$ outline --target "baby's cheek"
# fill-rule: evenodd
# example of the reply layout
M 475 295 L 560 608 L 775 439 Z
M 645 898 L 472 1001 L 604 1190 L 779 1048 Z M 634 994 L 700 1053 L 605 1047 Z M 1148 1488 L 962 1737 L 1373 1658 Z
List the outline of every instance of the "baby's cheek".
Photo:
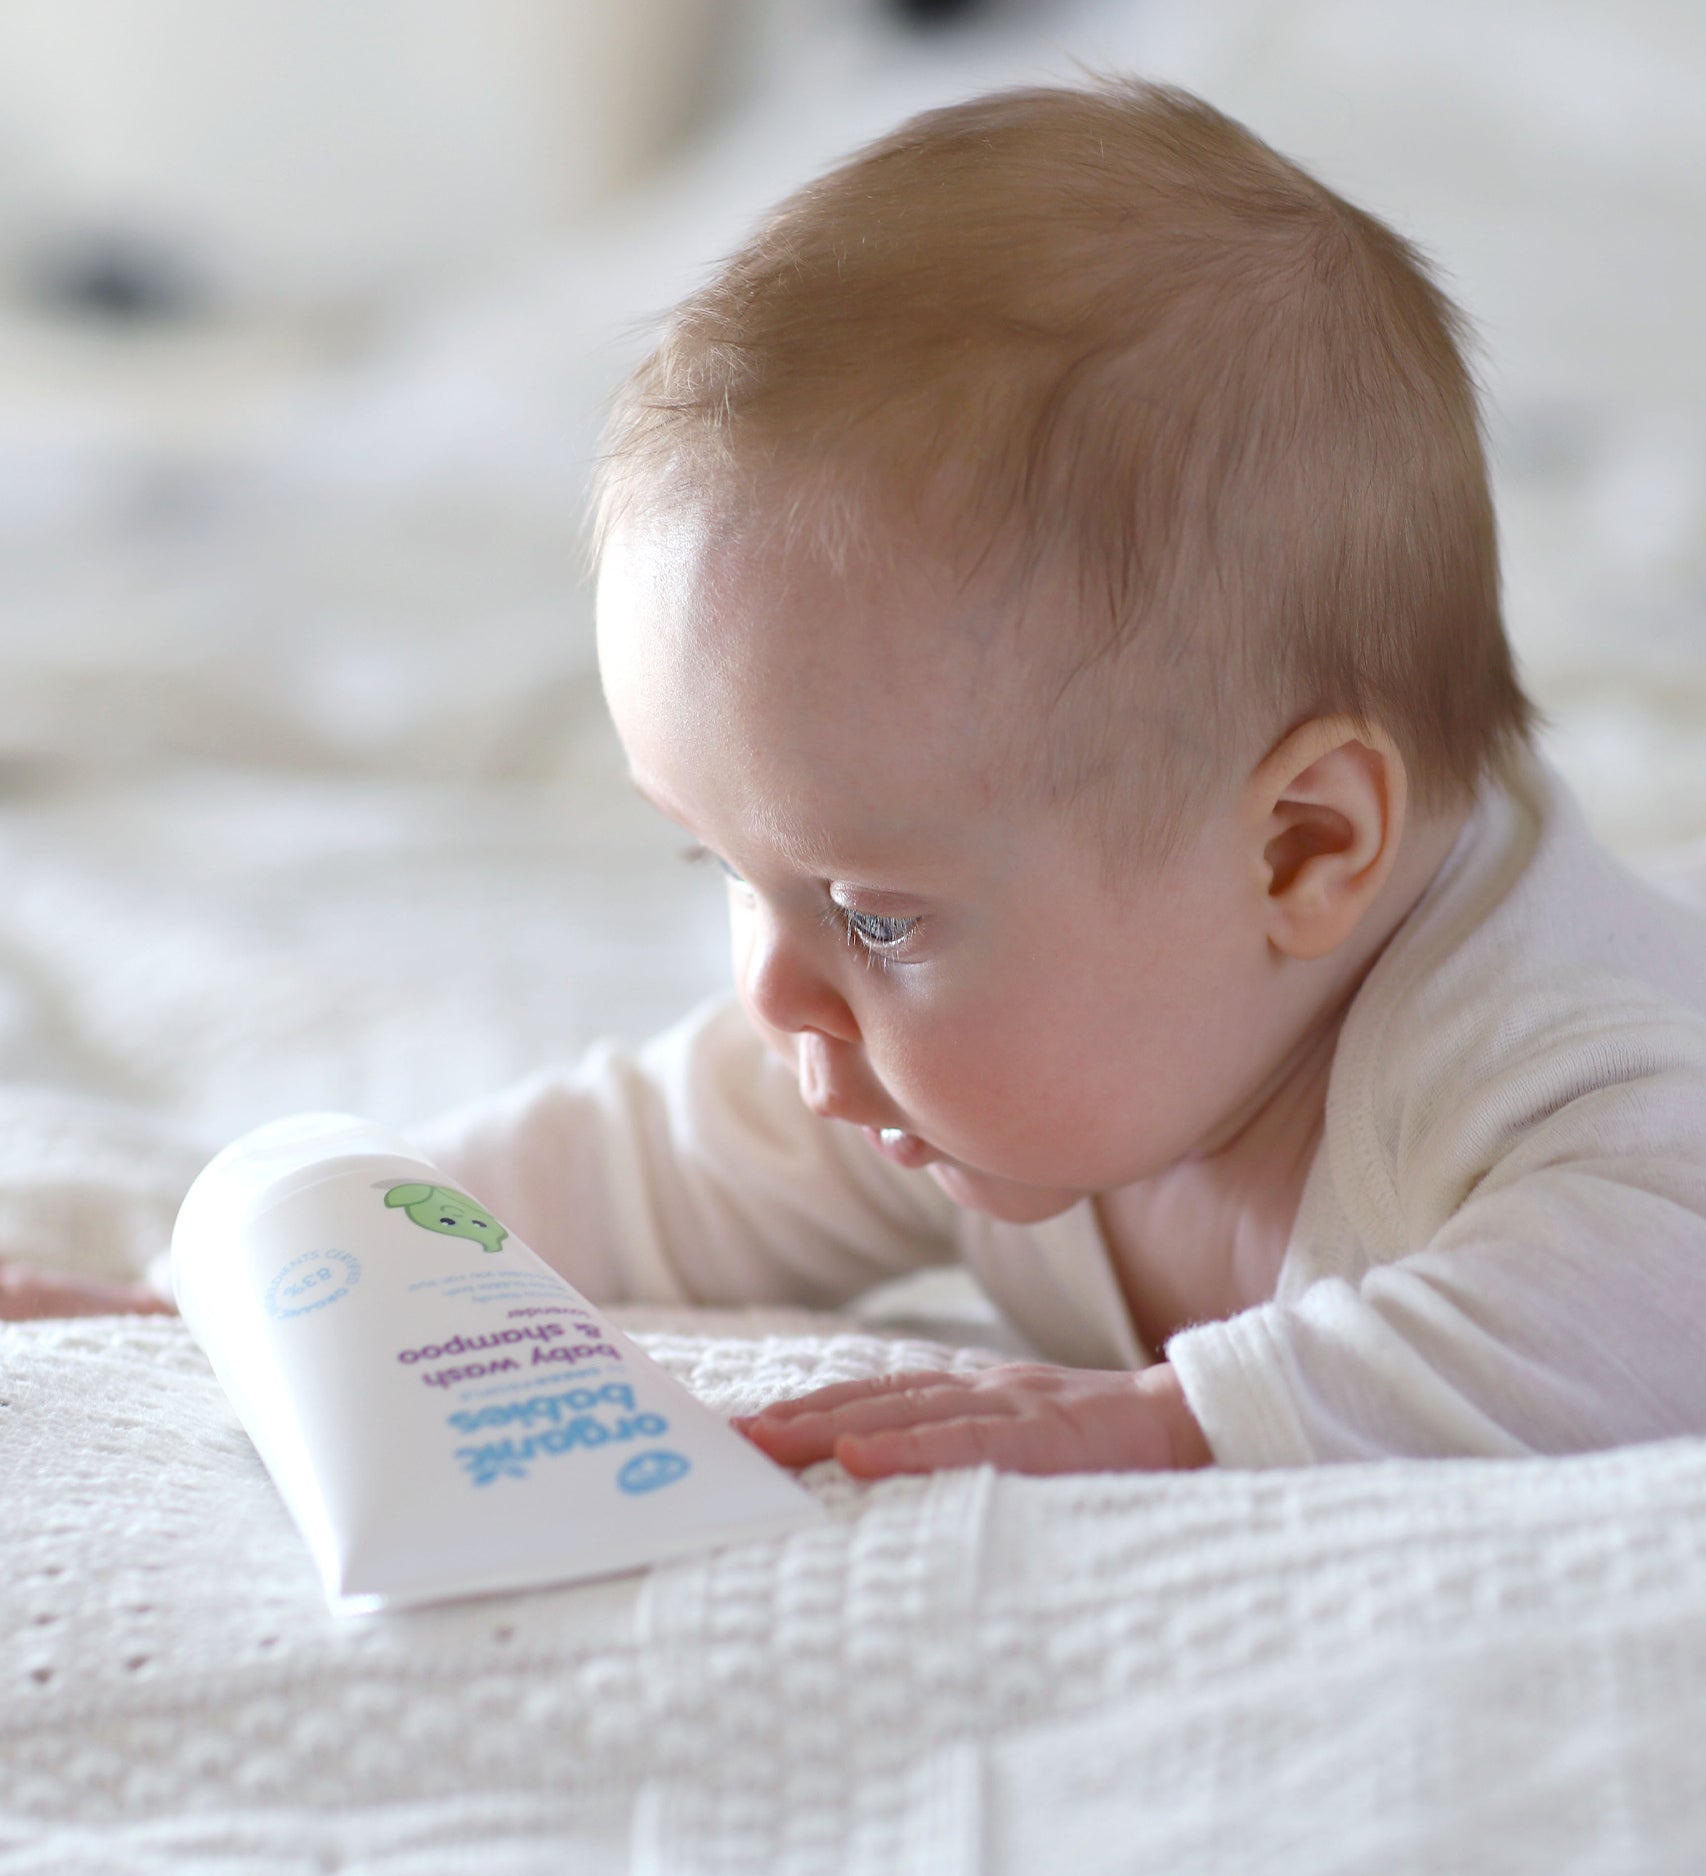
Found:
M 935 1147 L 953 1158 L 1001 1177 L 1045 1186 L 1089 1189 L 1124 1169 L 1132 1144 L 1119 1086 L 1109 1084 L 1108 1063 L 1066 1034 L 1039 1033 L 1022 1017 L 1015 1023 L 991 1016 L 971 1023 L 914 1027 L 884 1038 L 880 1071 L 884 1086 Z
M 900 1025 L 866 1037 L 868 1053 L 885 1089 L 938 1147 L 957 1157 L 956 1143 L 964 1148 L 967 1159 L 988 1158 L 991 1148 L 1009 1148 L 1018 1143 L 1037 1118 L 1031 1078 L 1022 1059 L 1011 1056 L 999 1026 L 986 1020 L 968 1024 L 920 1023 Z

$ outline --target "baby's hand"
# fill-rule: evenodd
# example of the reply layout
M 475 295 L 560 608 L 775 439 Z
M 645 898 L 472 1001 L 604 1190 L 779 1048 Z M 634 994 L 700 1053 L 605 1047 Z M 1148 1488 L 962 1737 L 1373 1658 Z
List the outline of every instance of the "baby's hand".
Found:
M 0 1261 L 0 1321 L 91 1315 L 176 1313 L 145 1285 L 108 1283 L 78 1277 L 27 1264 Z
M 855 1477 L 871 1478 L 988 1463 L 1000 1469 L 1033 1474 L 1186 1468 L 1212 1463 L 1212 1454 L 1170 1366 L 1160 1364 L 1138 1373 L 1081 1370 L 1036 1364 L 1015 1364 L 964 1376 L 932 1372 L 901 1374 L 829 1386 L 732 1423 L 779 1463 L 797 1467 L 834 1457 Z

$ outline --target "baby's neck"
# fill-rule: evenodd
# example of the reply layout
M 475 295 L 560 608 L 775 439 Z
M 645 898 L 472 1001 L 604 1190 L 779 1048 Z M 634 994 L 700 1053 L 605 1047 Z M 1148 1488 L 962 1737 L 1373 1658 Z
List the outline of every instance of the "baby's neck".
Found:
M 1150 1179 L 1099 1196 L 1096 1208 L 1135 1330 L 1149 1348 L 1158 1353 L 1169 1335 L 1190 1322 L 1221 1319 L 1273 1296 L 1306 1181 L 1324 1130 L 1327 1092 L 1340 1031 L 1359 986 L 1435 878 L 1467 819 L 1468 809 L 1410 829 L 1394 871 L 1337 968 L 1317 980 L 1308 1020 L 1278 1067 L 1217 1140 Z
M 1416 820 L 1407 827 L 1393 872 L 1371 912 L 1371 922 L 1377 922 L 1380 931 L 1368 964 L 1384 949 L 1435 880 L 1475 809 L 1469 802 L 1427 819 Z
M 1215 1158 L 1238 1145 L 1247 1133 L 1278 1135 L 1282 1158 L 1290 1158 L 1296 1129 L 1284 1115 L 1324 1107 L 1326 1076 L 1344 1017 L 1366 977 L 1425 895 L 1455 844 L 1472 810 L 1466 806 L 1406 826 L 1394 867 L 1354 932 L 1328 957 L 1289 967 L 1289 986 L 1277 992 L 1299 1013 L 1295 1029 L 1286 1037 L 1277 1065 L 1201 1149 L 1202 1157 Z
M 1316 1029 L 1304 1050 L 1287 1062 L 1287 1074 L 1234 1137 L 1211 1152 L 1187 1157 L 1151 1179 L 1098 1196 L 1097 1213 L 1135 1332 L 1157 1355 L 1171 1334 L 1192 1322 L 1223 1319 L 1272 1296 L 1324 1124 L 1326 1094 L 1343 1006 L 1332 1026 Z

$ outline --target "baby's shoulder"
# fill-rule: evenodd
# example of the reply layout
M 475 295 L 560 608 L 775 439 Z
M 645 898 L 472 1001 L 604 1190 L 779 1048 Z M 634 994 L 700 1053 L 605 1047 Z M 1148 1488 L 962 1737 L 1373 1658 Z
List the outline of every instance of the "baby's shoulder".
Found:
M 1450 1162 L 1470 1181 L 1568 1105 L 1600 1092 L 1602 1109 L 1623 1098 L 1634 1129 L 1657 1081 L 1666 1083 L 1666 1126 L 1674 1132 L 1678 1113 L 1697 1113 L 1699 1142 L 1706 1148 L 1706 917 L 1640 877 L 1597 842 L 1561 781 L 1538 765 L 1522 785 L 1481 806 L 1435 883 L 1367 978 L 1342 1030 L 1328 1115 L 1355 1129 L 1363 1156 L 1378 1155 L 1401 1183 L 1406 1167 Z

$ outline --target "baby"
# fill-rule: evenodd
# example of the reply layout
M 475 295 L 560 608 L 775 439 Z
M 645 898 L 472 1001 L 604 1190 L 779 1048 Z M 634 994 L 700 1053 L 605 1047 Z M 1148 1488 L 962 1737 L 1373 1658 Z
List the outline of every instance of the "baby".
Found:
M 829 1387 L 741 1423 L 779 1461 L 836 1459 L 864 1477 L 984 1462 L 1030 1472 L 1562 1451 L 1706 1430 L 1706 929 L 1598 850 L 1560 782 L 1538 759 L 1500 618 L 1495 536 L 1474 396 L 1450 307 L 1405 243 L 1215 111 L 1179 92 L 1117 84 L 1000 94 L 922 116 L 788 200 L 669 324 L 616 406 L 601 484 L 599 650 L 608 701 L 638 788 L 727 874 L 738 1003 L 703 1010 L 635 1056 L 611 1048 L 420 1132 L 433 1160 L 595 1299 L 832 1305 L 919 1265 L 962 1259 L 1048 1363 Z
M 599 649 L 608 700 L 637 788 L 727 872 L 738 1005 L 704 1011 L 633 1059 L 612 1051 L 438 1125 L 424 1141 L 440 1165 L 596 1298 L 833 1305 L 918 1264 L 960 1258 L 1051 1362 L 826 1388 L 743 1423 L 750 1438 L 788 1464 L 834 1457 L 862 1476 L 983 1462 L 1032 1472 L 1557 1451 L 1706 1430 L 1706 930 L 1596 849 L 1559 781 L 1538 761 L 1500 618 L 1495 534 L 1475 403 L 1450 308 L 1406 244 L 1210 108 L 1178 92 L 1113 84 L 997 95 L 922 116 L 793 197 L 679 310 L 617 403 L 602 479 Z

